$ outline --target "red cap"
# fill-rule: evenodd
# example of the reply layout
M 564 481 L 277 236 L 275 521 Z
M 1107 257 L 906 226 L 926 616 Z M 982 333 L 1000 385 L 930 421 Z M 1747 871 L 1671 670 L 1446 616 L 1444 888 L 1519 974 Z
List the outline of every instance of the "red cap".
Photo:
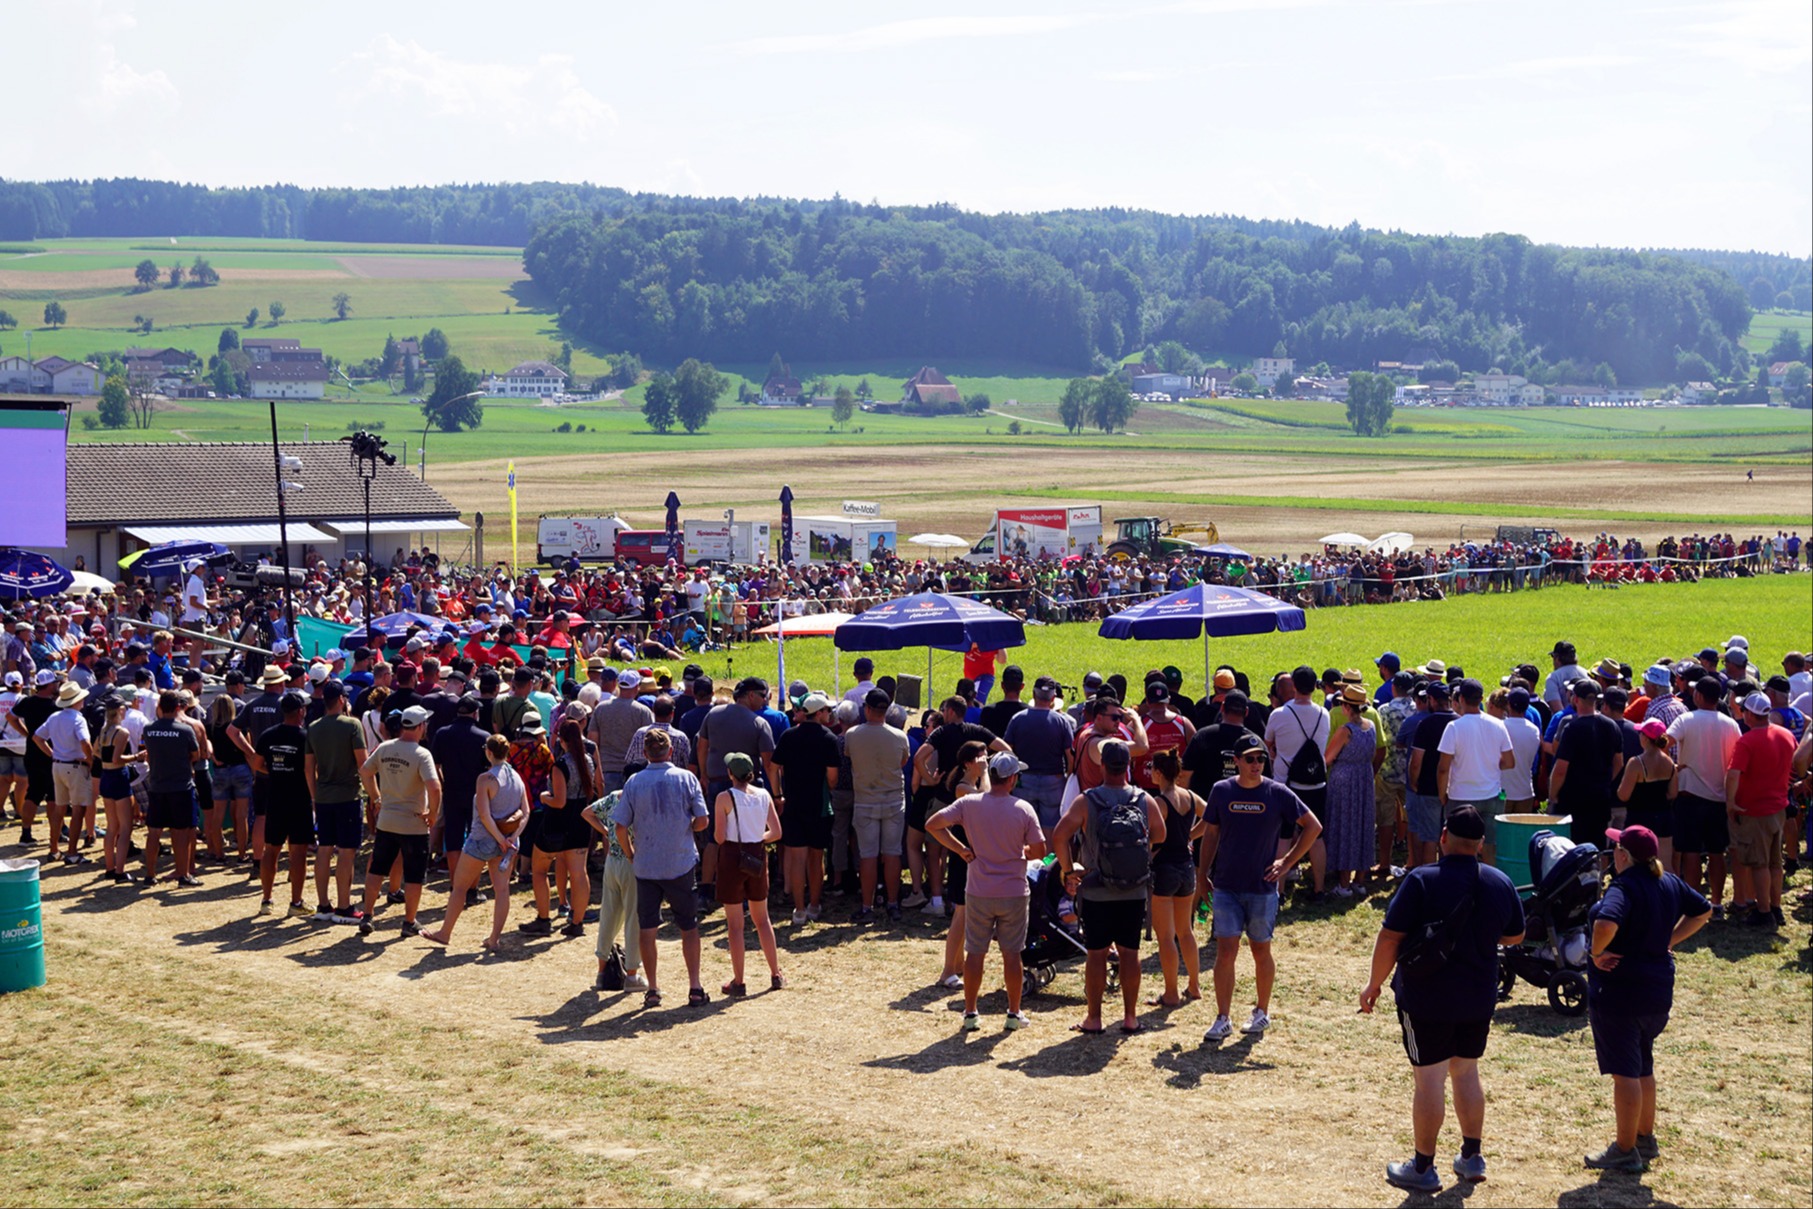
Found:
M 1608 829 L 1605 834 L 1608 841 L 1623 848 L 1636 861 L 1647 861 L 1656 857 L 1659 852 L 1659 840 L 1653 831 L 1639 824 L 1619 829 Z

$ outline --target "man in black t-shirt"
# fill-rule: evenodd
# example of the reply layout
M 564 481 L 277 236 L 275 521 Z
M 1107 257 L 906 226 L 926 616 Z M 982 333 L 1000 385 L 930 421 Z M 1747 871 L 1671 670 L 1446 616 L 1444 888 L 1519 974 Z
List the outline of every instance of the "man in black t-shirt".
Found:
M 840 750 L 835 736 L 828 727 L 833 703 L 823 694 L 811 693 L 801 702 L 802 720 L 785 731 L 775 743 L 772 759 L 780 771 L 780 806 L 785 882 L 794 903 L 792 922 L 796 927 L 820 917 L 825 850 L 830 846 L 832 812 L 829 791 L 839 782 Z
M 1457 717 L 1450 709 L 1450 690 L 1447 683 L 1437 680 L 1427 684 L 1428 712 L 1416 715 L 1417 723 L 1408 746 L 1406 812 L 1414 866 L 1430 863 L 1436 859 L 1436 849 L 1442 830 L 1442 808 L 1439 791 L 1440 740 L 1446 729 Z
M 252 839 L 253 853 L 262 859 L 269 778 L 259 771 L 257 763 L 251 759 L 257 742 L 265 730 L 280 723 L 282 690 L 288 679 L 286 672 L 275 664 L 264 668 L 259 677 L 260 693 L 240 708 L 237 718 L 228 728 L 228 737 L 246 758 L 254 771 L 251 793 Z
M 252 766 L 267 779 L 264 811 L 260 815 L 265 828 L 261 862 L 262 899 L 259 914 L 271 914 L 275 875 L 281 848 L 288 846 L 291 896 L 290 915 L 311 918 L 315 913 L 304 901 L 308 848 L 315 840 L 313 809 L 306 777 L 307 738 L 302 724 L 308 701 L 301 693 L 287 693 L 280 699 L 280 723 L 265 729 L 254 746 Z
M 1574 683 L 1573 692 L 1576 715 L 1558 739 L 1550 782 L 1551 811 L 1571 815 L 1571 837 L 1575 843 L 1602 843 L 1616 800 L 1616 789 L 1625 763 L 1623 735 L 1616 721 L 1598 712 L 1599 685 L 1589 678 Z
M 26 737 L 24 764 L 27 776 L 21 811 L 22 828 L 20 842 L 29 846 L 34 842 L 32 830 L 38 807 L 54 798 L 51 759 L 32 738 L 45 721 L 57 712 L 55 698 L 60 684 L 55 672 L 45 671 L 35 674 L 35 693 L 20 696 L 15 703 L 7 723 Z M 53 828 L 50 838 L 53 860 L 60 837 Z
M 1185 748 L 1181 759 L 1182 771 L 1178 784 L 1205 798 L 1215 783 L 1238 775 L 1234 748 L 1243 736 L 1257 734 L 1246 725 L 1248 702 L 1246 695 L 1238 690 L 1226 692 L 1220 707 L 1220 721 L 1197 731 Z
M 974 741 L 982 743 L 992 751 L 1006 750 L 1006 743 L 981 725 L 964 721 L 968 706 L 962 697 L 951 696 L 941 703 L 943 723 L 927 740 L 937 753 L 939 776 L 943 776 L 954 767 L 956 754 L 965 742 Z
M 175 691 L 165 691 L 158 696 L 157 717 L 141 730 L 140 744 L 146 752 L 147 836 L 144 852 L 144 883 L 150 885 L 156 881 L 156 868 L 163 832 L 170 831 L 177 884 L 188 888 L 201 884 L 192 874 L 195 830 L 194 764 L 207 756 L 198 732 L 200 726 L 181 716 L 181 699 Z
M 997 738 L 1003 737 L 1008 723 L 1016 713 L 1029 707 L 1020 699 L 1024 686 L 1024 672 L 1018 665 L 1009 665 L 1002 672 L 1000 684 L 1003 695 L 1002 699 L 983 707 L 979 716 L 979 724 Z

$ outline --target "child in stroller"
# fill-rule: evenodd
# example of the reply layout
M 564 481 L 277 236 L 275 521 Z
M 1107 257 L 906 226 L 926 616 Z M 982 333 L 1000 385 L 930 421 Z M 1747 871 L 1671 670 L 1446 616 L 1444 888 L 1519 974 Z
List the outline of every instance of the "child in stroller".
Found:
M 1547 990 L 1551 1007 L 1560 1014 L 1577 1017 L 1587 1009 L 1586 967 L 1589 960 L 1588 912 L 1601 896 L 1600 851 L 1594 844 L 1578 844 L 1544 829 L 1530 837 L 1528 855 L 1533 885 L 1526 906 L 1526 934 L 1522 944 L 1501 949 L 1499 1000 L 1508 999 L 1518 977 Z
M 1087 954 L 1076 915 L 1075 898 L 1081 882 L 1081 868 L 1074 865 L 1068 873 L 1060 873 L 1056 858 L 1049 856 L 1029 868 L 1029 904 L 1027 938 L 1022 954 L 1028 992 L 1050 985 L 1062 964 L 1082 960 Z M 1111 981 L 1115 981 L 1114 964 L 1109 963 Z

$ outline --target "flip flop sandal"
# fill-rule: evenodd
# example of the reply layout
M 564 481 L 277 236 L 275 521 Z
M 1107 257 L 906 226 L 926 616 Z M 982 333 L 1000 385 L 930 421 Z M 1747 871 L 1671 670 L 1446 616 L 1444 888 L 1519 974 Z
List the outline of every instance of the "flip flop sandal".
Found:
M 662 1002 L 662 994 L 657 990 L 650 990 L 644 994 L 643 1005 L 644 1009 L 651 1009 L 661 1006 Z
M 1074 1024 L 1070 1026 L 1069 1031 L 1076 1033 L 1093 1036 L 1104 1034 L 1105 1028 L 1087 1028 L 1080 1024 Z
M 1126 1026 L 1123 1022 L 1119 1030 L 1122 1034 L 1132 1035 L 1144 1032 L 1144 1026 L 1137 1024 L 1131 1027 Z
M 710 996 L 701 988 L 693 988 L 688 991 L 688 1006 L 702 1006 L 710 1003 Z
M 721 992 L 728 997 L 736 998 L 745 997 L 747 993 L 746 985 L 742 982 L 732 981 L 722 985 Z

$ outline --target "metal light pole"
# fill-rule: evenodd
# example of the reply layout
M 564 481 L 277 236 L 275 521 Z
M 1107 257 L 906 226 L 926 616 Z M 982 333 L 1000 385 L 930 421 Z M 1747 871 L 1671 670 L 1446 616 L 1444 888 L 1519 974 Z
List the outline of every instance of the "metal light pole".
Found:
M 368 432 L 361 431 L 339 440 L 349 443 L 353 462 L 362 483 L 365 533 L 363 602 L 364 622 L 368 634 L 372 619 L 371 597 L 373 562 L 370 495 L 371 483 L 377 473 L 376 466 L 381 461 L 387 465 L 395 465 L 396 456 L 385 451 L 388 442 Z
M 450 405 L 468 399 L 482 397 L 488 392 L 481 389 L 447 399 L 429 409 L 425 409 L 425 420 L 420 447 L 420 472 L 422 481 L 426 482 L 426 438 L 435 413 Z
M 269 406 L 280 535 L 280 557 L 283 574 L 282 593 L 289 640 L 293 645 L 296 635 L 291 588 L 291 566 L 287 536 L 286 484 L 283 477 L 285 459 L 281 452 L 278 435 L 276 400 L 272 399 Z M 299 460 L 291 459 L 300 468 Z

